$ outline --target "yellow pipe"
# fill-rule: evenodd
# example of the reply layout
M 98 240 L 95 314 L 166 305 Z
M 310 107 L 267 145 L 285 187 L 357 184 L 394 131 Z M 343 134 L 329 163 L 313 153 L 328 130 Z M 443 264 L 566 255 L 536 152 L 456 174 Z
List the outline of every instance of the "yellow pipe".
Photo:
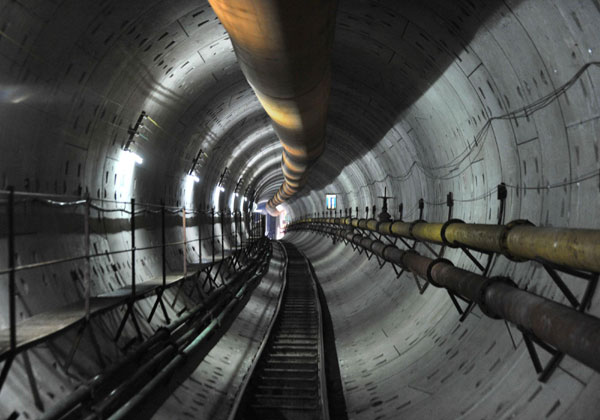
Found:
M 413 225 L 412 232 L 412 236 L 419 240 L 440 244 L 444 244 L 441 235 L 442 223 L 431 223 L 419 222 Z
M 472 250 L 492 252 L 502 254 L 514 260 L 526 260 L 541 259 L 559 265 L 592 272 L 600 272 L 600 230 L 545 227 L 536 227 L 527 222 L 515 222 L 505 225 L 470 224 L 459 222 L 447 224 L 445 235 L 448 244 L 452 246 L 462 245 Z M 398 222 L 389 222 L 379 223 L 374 219 L 365 220 L 352 218 L 349 222 L 341 220 L 338 224 L 350 224 L 351 226 L 378 232 L 382 234 L 439 244 L 443 244 L 442 231 L 444 223 L 434 223 L 418 222 L 414 223 Z
M 366 223 L 366 228 L 372 231 L 377 231 L 377 226 L 378 222 L 377 221 L 373 219 L 369 219 Z
M 503 253 L 503 233 L 507 228 L 502 225 L 469 224 L 457 223 L 453 223 L 448 226 L 445 233 L 446 238 L 448 242 L 454 245 L 463 244 L 480 251 L 499 252 Z
M 391 227 L 391 231 L 394 236 L 409 238 L 411 238 L 410 233 L 410 223 L 400 222 L 394 222 Z

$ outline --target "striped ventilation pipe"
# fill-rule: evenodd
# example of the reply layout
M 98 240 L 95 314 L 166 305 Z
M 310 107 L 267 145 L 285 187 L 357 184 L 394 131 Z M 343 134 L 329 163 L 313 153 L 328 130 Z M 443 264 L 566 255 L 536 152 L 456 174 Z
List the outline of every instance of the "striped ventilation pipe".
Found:
M 209 0 L 210 4 L 230 36 L 241 70 L 270 118 L 283 147 L 282 166 L 284 181 L 276 194 L 269 201 L 266 206 L 268 213 L 276 217 L 279 213 L 276 207 L 296 194 L 305 185 L 309 169 L 322 153 L 325 146 L 325 127 L 330 85 L 330 60 L 337 0 L 307 0 L 295 2 L 280 0 Z

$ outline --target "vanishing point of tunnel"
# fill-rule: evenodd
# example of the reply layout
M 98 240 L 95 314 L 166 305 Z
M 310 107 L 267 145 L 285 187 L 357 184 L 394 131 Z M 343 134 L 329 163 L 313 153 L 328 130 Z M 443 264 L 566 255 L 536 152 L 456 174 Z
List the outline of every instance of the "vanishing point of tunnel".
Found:
M 0 0 L 0 419 L 240 419 L 367 419 L 600 419 L 600 142 L 600 1 L 585 0 Z

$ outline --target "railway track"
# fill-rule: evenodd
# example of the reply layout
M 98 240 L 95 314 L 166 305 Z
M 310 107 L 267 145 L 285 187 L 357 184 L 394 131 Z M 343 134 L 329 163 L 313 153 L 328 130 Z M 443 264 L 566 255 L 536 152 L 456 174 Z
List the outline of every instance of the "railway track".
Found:
M 238 420 L 263 419 L 285 419 L 296 420 L 329 419 L 324 372 L 323 341 L 321 310 L 315 283 L 308 261 L 293 244 L 280 242 L 285 251 L 286 259 L 285 285 L 279 303 L 276 317 L 271 325 L 270 332 L 263 342 L 258 356 L 237 402 L 236 407 L 230 418 Z

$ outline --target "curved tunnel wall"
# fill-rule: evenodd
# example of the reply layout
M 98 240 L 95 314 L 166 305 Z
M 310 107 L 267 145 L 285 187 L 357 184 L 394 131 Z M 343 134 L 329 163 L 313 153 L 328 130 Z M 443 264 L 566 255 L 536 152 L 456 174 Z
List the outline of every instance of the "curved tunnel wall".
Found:
M 389 212 L 396 218 L 399 202 L 404 203 L 404 219 L 417 219 L 417 200 L 425 199 L 424 219 L 438 221 L 446 219 L 445 193 L 454 192 L 454 216 L 469 222 L 495 223 L 498 209 L 494 187 L 502 181 L 509 185 L 506 220 L 525 218 L 539 225 L 598 228 L 598 67 L 586 68 L 559 98 L 552 97 L 588 64 L 598 60 L 598 3 L 592 0 L 447 2 L 433 0 L 417 2 L 382 1 L 366 3 L 352 0 L 339 3 L 332 56 L 332 81 L 327 130 L 327 147 L 299 197 L 286 205 L 291 218 L 324 210 L 324 193 L 338 193 L 338 208 L 380 207 L 384 186 L 392 197 Z M 207 3 L 188 0 L 163 1 L 43 2 L 0 2 L 1 100 L 0 184 L 24 191 L 77 195 L 87 192 L 95 198 L 157 202 L 164 198 L 171 205 L 228 208 L 237 182 L 242 178 L 233 206 L 256 190 L 256 201 L 269 200 L 282 180 L 277 136 L 240 71 L 226 33 Z M 387 267 L 377 272 L 377 282 L 367 282 L 376 264 L 354 257 L 344 265 L 350 251 L 319 244 L 313 235 L 293 235 L 313 260 L 328 297 L 341 305 L 334 317 L 355 316 L 366 328 L 356 329 L 342 323 L 336 325 L 344 366 L 360 365 L 376 373 L 367 377 L 349 368 L 356 383 L 346 385 L 350 407 L 356 417 L 386 416 L 407 401 L 391 394 L 370 394 L 373 384 L 382 387 L 395 383 L 385 375 L 408 376 L 401 385 L 412 403 L 400 408 L 403 415 L 419 418 L 428 400 L 434 407 L 450 407 L 449 418 L 465 409 L 464 417 L 529 416 L 527 400 L 533 395 L 531 407 L 548 406 L 549 418 L 581 414 L 592 407 L 598 375 L 567 358 L 549 385 L 538 384 L 521 345 L 513 351 L 504 325 L 474 317 L 458 331 L 470 330 L 460 339 L 449 299 L 439 290 L 420 296 L 407 277 L 397 281 Z M 52 279 L 56 303 L 68 301 L 73 294 L 70 269 L 65 266 L 19 279 L 20 311 L 36 313 L 44 309 L 46 294 L 39 287 L 42 278 Z M 48 217 L 38 229 L 50 231 L 48 242 L 29 240 L 21 231 L 21 264 L 75 249 L 78 233 L 55 239 L 72 221 Z M 494 263 L 493 275 L 508 275 L 522 287 L 560 301 L 561 296 L 537 263 L 516 264 L 501 258 Z M 128 129 L 144 109 L 159 125 L 147 125 L 131 148 L 145 160 L 132 171 L 118 162 Z M 490 379 L 458 402 L 454 390 L 485 373 Z M 207 153 L 196 169 L 201 182 L 186 185 L 185 177 L 199 148 Z M 102 244 L 110 250 L 127 243 L 125 226 Z M 465 256 L 452 250 L 446 255 L 460 266 L 474 268 Z M 215 188 L 226 166 L 225 190 L 214 203 Z M 100 286 L 108 289 L 108 274 L 97 275 Z M 393 359 L 393 345 L 410 356 Z M 386 363 L 378 369 L 374 358 L 383 352 Z M 475 355 L 493 344 L 489 359 Z M 528 106 L 518 118 L 501 116 Z M 43 368 L 35 373 L 46 378 L 57 374 Z M 140 245 L 159 239 L 150 231 Z M 528 107 L 549 94 L 549 100 L 538 107 Z M 477 397 L 491 403 L 471 407 Z M 592 313 L 598 315 L 598 297 L 592 304 Z M 459 370 L 441 383 L 453 367 Z M 575 289 L 580 292 L 583 285 L 574 279 Z M 380 326 L 389 337 L 379 337 Z M 49 242 L 60 244 L 49 251 Z

